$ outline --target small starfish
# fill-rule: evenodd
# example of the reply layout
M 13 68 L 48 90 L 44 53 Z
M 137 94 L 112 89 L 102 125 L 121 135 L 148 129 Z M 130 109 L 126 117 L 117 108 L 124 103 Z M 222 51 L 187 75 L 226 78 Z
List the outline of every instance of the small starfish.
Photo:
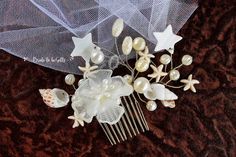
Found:
M 165 76 L 169 73 L 166 73 L 162 71 L 164 66 L 162 65 L 158 66 L 157 69 L 154 65 L 150 65 L 153 70 L 153 73 L 148 75 L 148 77 L 155 78 L 156 78 L 156 82 L 159 82 L 161 77 L 164 76 Z
M 140 55 L 140 59 L 144 59 L 150 62 L 151 57 L 152 58 L 156 58 L 155 57 L 154 55 L 149 53 L 148 47 L 146 45 L 144 52 L 140 51 L 137 53 Z
M 84 78 L 86 78 L 90 72 L 95 70 L 99 67 L 97 66 L 92 66 L 88 63 L 87 62 L 85 67 L 80 67 L 79 65 L 79 69 L 83 72 L 84 72 Z
M 82 118 L 85 114 L 86 113 L 82 113 L 82 114 L 78 116 L 74 115 L 73 116 L 69 116 L 68 119 L 74 120 L 74 123 L 72 127 L 74 128 L 79 126 L 80 124 L 83 128 L 84 124 L 84 122 Z
M 186 91 L 190 89 L 191 89 L 192 92 L 196 93 L 196 88 L 195 90 L 194 84 L 199 84 L 200 82 L 198 80 L 192 79 L 192 75 L 191 73 L 188 77 L 188 79 L 182 79 L 180 82 L 184 83 L 185 85 L 184 89 L 182 90 Z

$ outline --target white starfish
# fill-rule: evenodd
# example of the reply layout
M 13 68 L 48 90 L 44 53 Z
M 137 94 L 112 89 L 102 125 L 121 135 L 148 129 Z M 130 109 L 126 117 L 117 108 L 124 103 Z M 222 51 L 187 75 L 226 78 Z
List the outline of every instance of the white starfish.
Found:
M 188 79 L 183 79 L 179 81 L 185 84 L 185 86 L 183 90 L 186 91 L 190 89 L 191 89 L 192 92 L 196 93 L 196 88 L 195 90 L 194 84 L 199 84 L 200 82 L 198 80 L 194 79 L 192 79 L 192 75 L 191 73 L 188 77 Z
M 168 73 L 162 71 L 164 66 L 163 65 L 159 65 L 158 67 L 153 66 L 155 65 L 150 65 L 153 70 L 153 73 L 148 75 L 148 77 L 155 78 L 156 78 L 156 82 L 159 82 L 161 77 L 164 76 L 166 76 Z
M 149 53 L 148 47 L 146 46 L 144 51 L 142 51 L 144 52 L 140 51 L 138 53 L 140 57 L 140 59 L 144 59 L 150 62 L 151 57 L 152 58 L 156 58 L 155 57 L 154 55 Z
M 156 53 L 157 51 L 166 50 L 172 54 L 174 53 L 174 45 L 182 39 L 182 37 L 177 35 L 173 33 L 172 27 L 171 25 L 167 25 L 169 26 L 162 32 L 155 32 L 153 33 L 158 42 L 157 43 L 156 47 L 155 48 Z
M 74 128 L 79 126 L 80 124 L 83 128 L 84 124 L 84 121 L 82 117 L 86 114 L 84 113 L 80 115 L 76 115 L 74 114 L 73 116 L 69 116 L 68 119 L 74 120 L 74 123 L 72 127 Z
M 71 54 L 71 57 L 80 56 L 87 62 L 89 62 L 92 50 L 92 49 L 97 45 L 93 44 L 92 39 L 92 34 L 90 33 L 88 34 L 83 38 L 72 37 L 72 39 L 74 43 L 75 47 Z
M 90 72 L 95 70 L 99 67 L 97 66 L 92 66 L 88 63 L 86 61 L 86 66 L 84 67 L 79 67 L 81 66 L 77 67 L 84 73 L 84 78 L 86 78 Z

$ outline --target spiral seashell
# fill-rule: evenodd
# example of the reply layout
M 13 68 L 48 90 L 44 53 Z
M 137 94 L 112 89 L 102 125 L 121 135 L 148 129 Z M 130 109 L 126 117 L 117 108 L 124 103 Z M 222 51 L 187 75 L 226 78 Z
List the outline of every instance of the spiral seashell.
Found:
M 39 91 L 42 97 L 45 104 L 50 107 L 54 108 L 58 108 L 63 107 L 67 105 L 69 101 L 69 97 L 68 93 L 61 89 L 53 88 L 55 89 L 39 89 Z

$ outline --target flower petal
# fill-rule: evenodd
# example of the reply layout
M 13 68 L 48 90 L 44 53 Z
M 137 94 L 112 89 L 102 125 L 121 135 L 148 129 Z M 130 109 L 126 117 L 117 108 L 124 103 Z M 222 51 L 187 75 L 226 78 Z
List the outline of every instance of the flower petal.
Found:
M 88 75 L 89 83 L 89 84 L 91 87 L 95 87 L 99 85 L 103 84 L 103 81 L 106 80 L 110 81 L 112 73 L 112 70 L 106 69 L 100 69 L 102 70 L 97 70 L 92 72 Z
M 87 123 L 90 123 L 95 115 L 97 114 L 98 103 L 97 100 L 81 98 L 79 97 L 78 96 L 77 101 L 73 101 L 72 103 L 72 107 L 75 113 L 75 115 L 84 115 L 80 118 L 83 120 Z
M 122 96 L 126 96 L 130 95 L 133 91 L 133 87 L 129 84 L 125 80 L 123 77 L 119 76 L 114 76 L 116 77 L 112 77 L 112 85 L 114 86 L 114 90 L 113 88 L 111 95 L 112 93 L 112 97 L 117 98 L 118 98 Z
M 125 112 L 124 108 L 118 105 L 112 105 L 110 108 L 105 111 L 98 114 L 97 115 L 96 117 L 99 122 L 102 123 L 107 123 L 112 125 L 113 124 L 117 123 L 120 119 L 124 113 Z

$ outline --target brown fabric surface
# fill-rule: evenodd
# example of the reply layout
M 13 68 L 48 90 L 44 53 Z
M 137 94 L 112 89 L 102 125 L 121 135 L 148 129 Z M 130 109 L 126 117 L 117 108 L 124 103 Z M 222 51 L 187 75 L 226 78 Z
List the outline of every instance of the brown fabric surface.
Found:
M 185 39 L 177 45 L 175 54 L 176 60 L 180 61 L 182 54 L 192 54 L 195 60 L 193 65 L 184 68 L 182 78 L 187 77 L 189 73 L 193 73 L 195 78 L 200 80 L 201 84 L 196 86 L 198 91 L 197 94 L 180 90 L 174 90 L 179 96 L 176 108 L 172 109 L 165 108 L 158 104 L 158 109 L 154 112 L 149 112 L 142 106 L 147 120 L 150 127 L 150 131 L 139 135 L 131 140 L 125 142 L 114 146 L 110 145 L 98 123 L 94 121 L 83 128 L 72 129 L 73 122 L 66 118 L 74 113 L 69 106 L 65 108 L 57 109 L 52 109 L 45 106 L 38 92 L 38 88 L 50 88 L 57 87 L 72 91 L 71 87 L 65 86 L 64 79 L 65 74 L 36 65 L 2 52 L 0 54 L 0 156 L 5 157 L 21 157 L 25 156 L 34 157 L 47 157 L 51 156 L 66 157 L 72 156 L 83 157 L 129 156 L 144 157 L 168 157 L 172 156 L 177 157 L 200 157 L 204 156 L 211 157 L 236 157 L 236 133 L 235 129 L 236 123 L 236 7 L 235 0 L 206 0 L 201 2 L 198 9 L 179 33 Z

